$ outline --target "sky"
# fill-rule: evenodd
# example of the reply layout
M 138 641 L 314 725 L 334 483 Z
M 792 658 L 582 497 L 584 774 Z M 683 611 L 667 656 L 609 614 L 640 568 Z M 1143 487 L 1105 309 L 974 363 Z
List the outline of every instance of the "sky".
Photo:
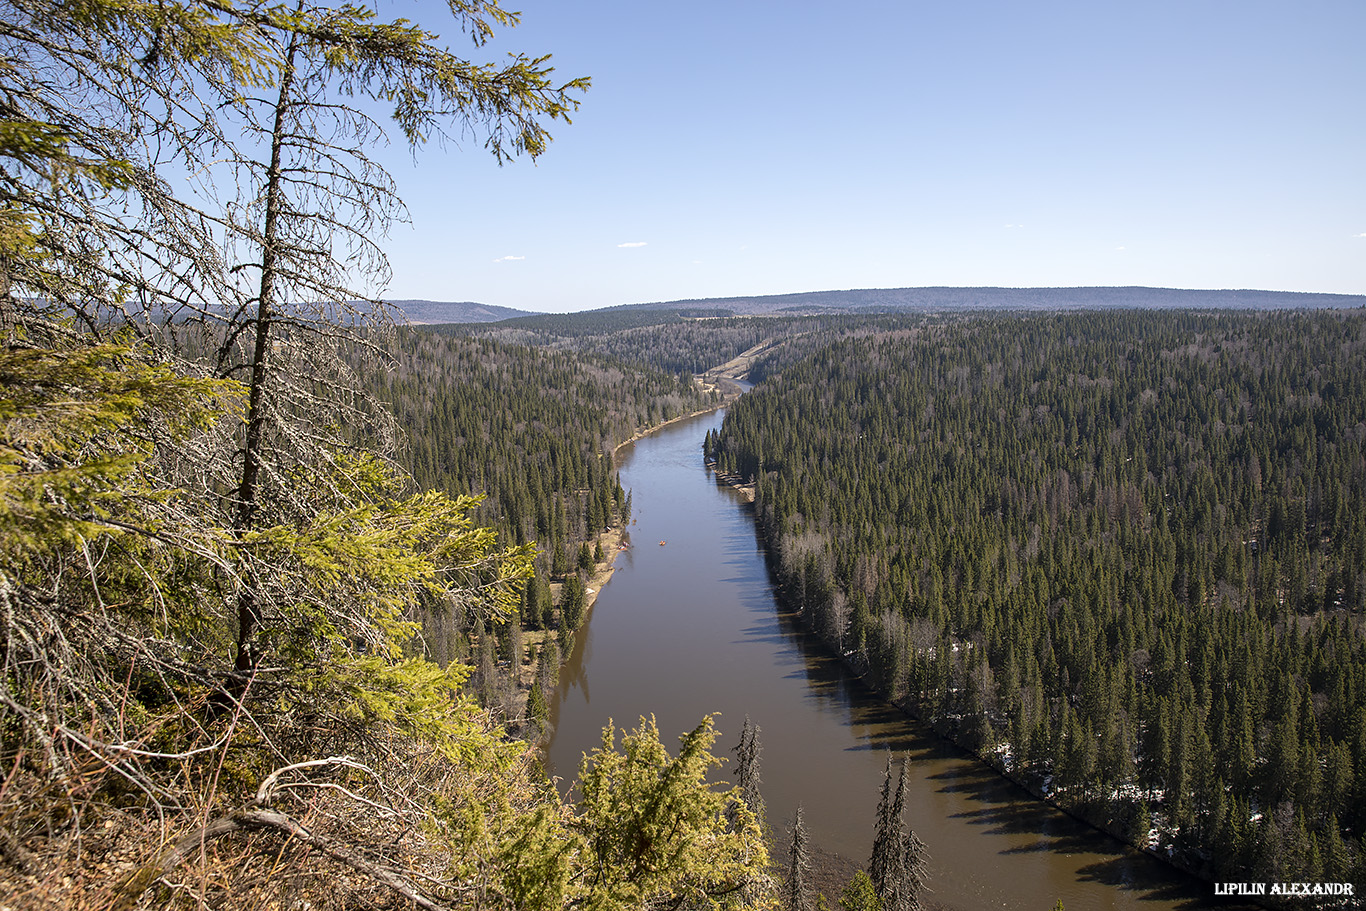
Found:
M 411 154 L 399 144 L 380 152 L 409 208 L 410 223 L 394 226 L 385 244 L 394 270 L 390 299 L 465 300 L 543 312 L 567 312 L 628 303 L 844 289 L 937 286 L 1040 287 L 1106 285 L 1366 293 L 1366 4 L 1359 0 L 1074 2 L 861 2 L 851 5 L 753 0 L 680 4 L 514 0 L 523 22 L 475 49 L 439 2 L 379 1 L 381 15 L 414 19 L 469 59 L 494 61 L 510 51 L 552 55 L 558 76 L 593 78 L 571 125 L 556 123 L 547 153 L 499 167 L 474 135 Z

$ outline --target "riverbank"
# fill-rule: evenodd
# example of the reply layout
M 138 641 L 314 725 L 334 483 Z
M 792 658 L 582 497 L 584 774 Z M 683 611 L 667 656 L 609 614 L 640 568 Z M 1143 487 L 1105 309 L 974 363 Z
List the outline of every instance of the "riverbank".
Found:
M 615 445 L 611 451 L 614 469 L 618 467 L 619 452 L 625 447 L 678 423 L 716 412 L 733 402 L 745 391 L 729 376 L 715 377 L 710 373 L 694 377 L 701 390 L 718 392 L 722 398 L 707 407 L 677 416 L 638 431 L 629 438 Z M 590 621 L 593 609 L 601 592 L 614 575 L 617 555 L 633 546 L 628 527 L 621 526 L 609 529 L 598 536 L 594 543 L 602 549 L 604 560 L 594 566 L 593 573 L 584 581 L 584 626 Z M 518 670 L 518 699 L 517 713 L 524 715 L 526 702 L 537 672 L 538 658 L 548 639 L 557 635 L 555 630 L 527 632 L 523 660 Z M 563 583 L 551 582 L 549 586 L 553 603 L 559 604 Z M 551 699 L 558 684 L 558 672 L 555 687 L 544 695 Z M 561 657 L 562 666 L 571 649 L 565 649 Z
M 744 499 L 750 503 L 754 503 L 756 498 L 757 485 L 737 475 L 721 473 L 715 469 L 716 463 L 715 459 L 707 459 L 706 466 L 711 469 L 717 481 L 725 484 L 735 490 Z
M 776 600 L 821 652 L 843 667 L 885 705 L 900 712 L 949 745 L 976 760 L 983 769 L 1009 783 L 1039 802 L 1122 845 L 1128 850 L 1207 883 L 1213 882 L 1200 868 L 1199 860 L 1177 852 L 1156 850 L 1152 846 L 1135 844 L 1127 825 L 1112 815 L 1106 816 L 1107 807 L 1082 805 L 1062 799 L 1065 795 L 1051 788 L 1052 776 L 1033 772 L 1021 772 L 1006 766 L 1006 758 L 1011 754 L 1011 744 L 1003 741 L 987 752 L 976 749 L 961 734 L 962 718 L 935 720 L 922 715 L 910 698 L 895 700 L 879 687 L 856 652 L 841 653 L 808 624 L 800 606 L 792 604 L 784 594 L 802 590 L 800 585 L 786 584 L 776 562 L 777 547 L 761 523 L 755 521 L 755 531 L 762 545 Z M 1287 905 L 1267 904 L 1265 900 L 1240 896 L 1244 900 L 1229 906 L 1246 909 L 1254 907 L 1283 908 Z
M 593 571 L 584 581 L 584 601 L 585 621 L 604 586 L 609 582 L 615 571 L 617 554 L 631 546 L 629 532 L 625 527 L 617 526 L 608 529 L 597 536 L 592 543 L 596 547 L 601 547 L 604 557 L 602 562 L 595 564 Z M 544 648 L 547 640 L 557 636 L 557 630 L 524 631 L 524 653 L 521 665 L 518 670 L 518 713 L 524 713 L 525 704 L 537 671 L 540 650 Z M 563 582 L 549 582 L 552 603 L 559 604 Z
M 714 716 L 719 734 L 713 753 L 728 762 L 718 774 L 728 781 L 738 732 L 746 715 L 761 728 L 763 794 L 779 860 L 797 808 L 802 807 L 809 845 L 824 849 L 820 890 L 835 898 L 855 867 L 867 865 L 888 752 L 911 758 L 906 795 L 907 821 L 930 850 L 930 901 L 955 911 L 977 908 L 1052 908 L 1060 898 L 1067 908 L 1102 908 L 1111 911 L 1214 911 L 1210 890 L 1054 811 L 874 695 L 775 604 L 761 544 L 755 539 L 754 516 L 733 491 L 702 469 L 700 443 L 721 421 L 724 411 L 670 427 L 620 451 L 620 484 L 633 492 L 633 550 L 624 555 L 566 661 L 549 712 L 556 729 L 544 752 L 546 771 L 567 788 L 584 755 L 601 746 L 601 729 L 613 719 L 619 731 L 642 716 L 655 719 L 664 737 L 691 730 L 704 715 Z M 818 881 L 815 856 L 809 883 Z
M 714 389 L 720 392 L 722 397 L 718 402 L 705 408 L 683 414 L 639 431 L 626 440 L 619 443 L 612 449 L 614 467 L 618 467 L 616 462 L 619 451 L 626 446 L 677 423 L 708 414 L 712 413 L 731 404 L 743 393 L 737 386 L 734 390 L 725 390 L 718 386 L 710 386 L 703 382 L 700 376 L 695 378 L 703 389 Z

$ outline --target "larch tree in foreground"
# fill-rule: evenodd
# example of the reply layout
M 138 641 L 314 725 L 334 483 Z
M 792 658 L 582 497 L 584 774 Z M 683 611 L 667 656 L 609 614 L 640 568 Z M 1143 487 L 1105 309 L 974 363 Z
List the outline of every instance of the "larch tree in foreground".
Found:
M 220 838 L 293 838 L 380 890 L 429 908 L 466 900 L 448 860 L 475 849 L 427 824 L 437 803 L 458 815 L 546 805 L 522 772 L 521 750 L 492 741 L 459 688 L 464 672 L 414 658 L 412 607 L 439 598 L 494 622 L 513 608 L 529 559 L 470 522 L 471 499 L 418 492 L 381 457 L 386 417 L 350 387 L 335 349 L 382 326 L 383 253 L 373 242 L 402 210 L 391 181 L 365 154 L 389 121 L 414 145 L 453 129 L 482 133 L 498 159 L 545 150 L 548 123 L 571 112 L 586 79 L 553 86 L 546 58 L 516 57 L 499 67 L 468 62 L 407 21 L 385 23 L 362 5 L 7 0 L 0 16 L 0 390 L 0 705 L 3 709 L 0 890 L 20 901 L 136 907 L 186 864 L 199 864 L 203 879 L 187 891 L 218 903 L 217 877 L 251 873 L 230 861 L 215 874 L 206 867 Z M 451 0 L 451 12 L 477 45 L 518 17 L 482 0 Z M 118 812 L 93 851 L 92 824 Z M 252 895 L 264 903 L 272 880 L 255 878 Z

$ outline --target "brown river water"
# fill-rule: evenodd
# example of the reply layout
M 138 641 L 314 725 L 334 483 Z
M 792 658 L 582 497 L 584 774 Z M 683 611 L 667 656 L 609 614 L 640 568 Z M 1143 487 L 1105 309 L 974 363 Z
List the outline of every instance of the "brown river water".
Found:
M 1248 907 L 1213 895 L 1214 887 L 1134 850 L 1044 804 L 878 698 L 800 630 L 775 602 L 750 506 L 734 491 L 717 483 L 702 461 L 701 444 L 707 429 L 720 426 L 720 412 L 673 424 L 619 452 L 622 483 L 633 495 L 632 547 L 618 555 L 615 574 L 600 594 L 564 668 L 551 716 L 556 728 L 547 753 L 554 773 L 570 781 L 583 754 L 599 746 L 602 727 L 612 718 L 620 731 L 653 714 L 667 745 L 710 713 L 718 713 L 716 754 L 730 758 L 746 714 L 762 728 L 762 790 L 774 830 L 786 830 L 800 804 L 812 843 L 865 867 L 871 847 L 874 815 L 888 752 L 911 758 L 907 821 L 929 848 L 930 901 L 945 909 L 1019 908 L 1049 911 L 1060 898 L 1067 909 L 1191 909 Z

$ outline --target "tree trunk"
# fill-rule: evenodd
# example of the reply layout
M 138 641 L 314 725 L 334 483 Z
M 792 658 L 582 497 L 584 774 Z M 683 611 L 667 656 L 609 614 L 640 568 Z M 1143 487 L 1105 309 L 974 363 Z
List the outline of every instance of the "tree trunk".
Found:
M 241 481 L 238 490 L 235 529 L 239 533 L 253 528 L 259 503 L 259 483 L 266 418 L 265 402 L 275 298 L 278 222 L 283 203 L 282 170 L 283 139 L 290 110 L 298 37 L 296 33 L 291 39 L 286 55 L 276 107 L 271 140 L 271 158 L 266 181 L 266 201 L 261 246 L 261 269 L 249 392 L 248 412 Z M 246 584 L 239 595 L 237 649 L 234 668 L 239 676 L 247 675 L 254 663 L 250 641 L 261 621 L 260 606 L 254 587 Z

